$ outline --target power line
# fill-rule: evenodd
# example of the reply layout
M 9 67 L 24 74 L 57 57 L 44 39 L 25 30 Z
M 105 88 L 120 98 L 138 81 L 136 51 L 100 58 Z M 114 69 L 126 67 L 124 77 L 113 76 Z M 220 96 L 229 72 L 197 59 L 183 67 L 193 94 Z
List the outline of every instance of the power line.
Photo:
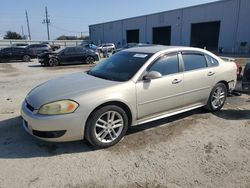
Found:
M 58 30 L 65 31 L 71 33 L 87 33 L 90 31 L 75 31 L 69 30 L 56 26 L 52 24 L 51 23 L 51 27 L 52 27 Z

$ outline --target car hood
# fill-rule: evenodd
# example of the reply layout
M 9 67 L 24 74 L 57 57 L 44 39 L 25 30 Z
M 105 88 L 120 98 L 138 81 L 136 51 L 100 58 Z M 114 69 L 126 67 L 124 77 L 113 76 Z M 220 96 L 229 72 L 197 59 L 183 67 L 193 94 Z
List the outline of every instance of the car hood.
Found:
M 37 57 L 42 58 L 48 55 L 57 55 L 57 53 L 55 52 L 44 52 L 37 55 L 39 56 Z
M 26 98 L 26 101 L 32 106 L 36 109 L 38 109 L 43 105 L 50 102 L 66 99 L 72 99 L 72 97 L 77 97 L 78 95 L 82 95 L 88 92 L 112 86 L 120 83 L 118 82 L 117 82 L 106 80 L 92 76 L 82 72 L 78 73 L 77 73 L 57 78 L 57 79 L 50 80 L 44 83 L 39 85 L 30 91 Z

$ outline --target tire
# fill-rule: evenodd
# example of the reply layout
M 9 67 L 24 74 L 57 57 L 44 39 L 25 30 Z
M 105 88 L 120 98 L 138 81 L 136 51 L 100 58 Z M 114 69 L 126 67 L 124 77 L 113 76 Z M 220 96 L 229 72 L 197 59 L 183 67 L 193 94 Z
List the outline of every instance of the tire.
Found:
M 87 58 L 86 56 L 85 63 L 88 64 L 93 64 L 95 61 L 94 57 L 90 56 L 88 56 Z
M 127 115 L 123 109 L 117 106 L 113 105 L 108 105 L 94 111 L 90 116 L 86 124 L 85 131 L 85 138 L 90 144 L 96 148 L 100 149 L 102 148 L 106 148 L 116 144 L 117 143 L 123 138 L 127 131 L 128 127 L 128 119 Z
M 59 64 L 59 63 L 58 59 L 54 58 L 50 58 L 52 59 L 49 59 L 49 66 L 58 66 Z
M 207 105 L 206 104 L 205 108 L 212 112 L 218 111 L 223 107 L 226 100 L 227 94 L 227 87 L 222 83 L 218 83 L 213 89 L 210 94 L 210 96 L 208 100 Z
M 24 55 L 23 57 L 23 61 L 26 62 L 30 62 L 31 58 L 29 55 Z

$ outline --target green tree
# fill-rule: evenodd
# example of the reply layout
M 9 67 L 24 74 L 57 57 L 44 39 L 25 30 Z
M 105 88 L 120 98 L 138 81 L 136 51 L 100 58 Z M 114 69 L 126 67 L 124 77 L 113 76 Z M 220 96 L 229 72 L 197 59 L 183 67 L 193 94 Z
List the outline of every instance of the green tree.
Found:
M 73 36 L 67 36 L 64 35 L 60 36 L 56 39 L 59 40 L 77 40 L 77 37 Z
M 24 39 L 21 35 L 16 32 L 8 31 L 7 31 L 4 37 L 4 39 Z

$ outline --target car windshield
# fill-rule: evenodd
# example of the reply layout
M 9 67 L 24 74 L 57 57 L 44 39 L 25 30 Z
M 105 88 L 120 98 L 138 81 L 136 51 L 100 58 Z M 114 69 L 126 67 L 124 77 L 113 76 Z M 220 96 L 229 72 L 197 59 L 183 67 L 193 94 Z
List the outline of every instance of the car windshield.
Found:
M 89 44 L 85 46 L 85 47 L 93 49 L 97 49 L 97 46 L 93 44 Z
M 101 78 L 109 80 L 118 81 L 127 81 L 133 77 L 134 75 L 142 66 L 152 55 L 152 54 L 147 53 L 127 52 L 123 51 L 113 55 L 109 58 L 105 60 L 101 63 L 97 65 L 89 71 L 87 73 L 90 75 Z
M 63 48 L 60 48 L 54 51 L 55 53 L 59 53 L 63 51 L 65 48 L 61 47 Z

